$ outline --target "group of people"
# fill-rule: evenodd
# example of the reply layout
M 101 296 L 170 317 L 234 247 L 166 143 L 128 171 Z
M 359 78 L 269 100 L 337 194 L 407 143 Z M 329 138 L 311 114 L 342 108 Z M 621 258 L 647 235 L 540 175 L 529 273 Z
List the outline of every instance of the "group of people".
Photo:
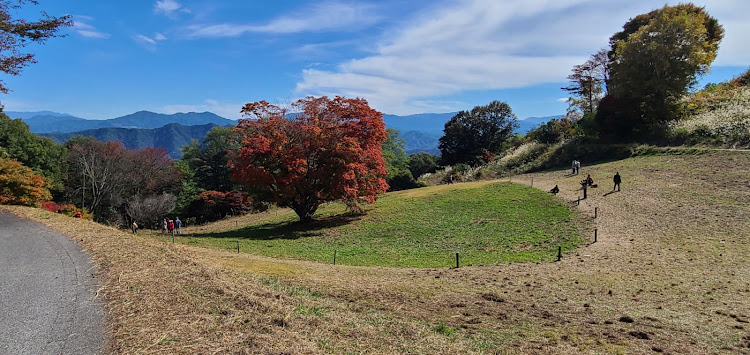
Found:
M 177 216 L 175 220 L 163 219 L 161 226 L 162 234 L 181 234 L 181 229 L 182 223 Z M 139 227 L 136 221 L 134 219 L 131 225 L 132 234 L 136 234 Z
M 590 174 L 588 174 L 586 179 L 585 179 L 580 182 L 583 193 L 583 199 L 587 199 L 587 190 L 589 187 L 594 188 L 598 187 L 598 185 L 594 183 L 594 181 Z M 616 190 L 620 192 L 621 177 L 617 171 L 613 178 L 613 182 L 614 184 L 612 192 Z M 572 164 L 572 168 L 573 174 L 578 174 L 580 167 L 580 161 L 574 160 Z M 550 193 L 555 194 L 559 193 L 560 190 L 557 184 L 551 189 L 549 191 Z
M 179 218 L 178 216 L 175 220 L 168 220 L 165 218 L 162 222 L 162 234 L 181 234 L 181 227 L 182 223 Z

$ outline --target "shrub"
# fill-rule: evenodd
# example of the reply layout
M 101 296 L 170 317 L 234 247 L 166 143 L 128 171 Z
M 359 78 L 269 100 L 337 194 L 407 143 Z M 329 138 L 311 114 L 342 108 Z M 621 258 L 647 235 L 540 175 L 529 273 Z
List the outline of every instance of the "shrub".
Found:
M 25 166 L 16 160 L 0 158 L 0 204 L 24 205 L 29 206 L 38 206 L 40 201 L 49 200 L 51 195 L 48 189 L 48 185 L 42 176 L 34 173 L 31 169 Z

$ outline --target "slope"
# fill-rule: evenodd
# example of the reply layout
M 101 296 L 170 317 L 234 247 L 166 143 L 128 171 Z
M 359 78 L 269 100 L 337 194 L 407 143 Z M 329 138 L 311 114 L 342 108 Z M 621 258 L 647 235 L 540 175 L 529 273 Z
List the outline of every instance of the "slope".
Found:
M 109 352 L 194 353 L 198 352 L 327 353 L 333 352 L 402 353 L 744 353 L 750 345 L 747 323 L 750 319 L 750 208 L 750 193 L 746 173 L 750 167 L 749 153 L 716 151 L 698 155 L 644 156 L 581 168 L 600 182 L 608 182 L 615 170 L 623 176 L 622 192 L 611 193 L 604 187 L 590 191 L 590 198 L 575 206 L 579 176 L 567 176 L 564 170 L 514 177 L 513 182 L 531 182 L 543 191 L 558 183 L 561 189 L 559 199 L 586 214 L 598 229 L 598 241 L 564 254 L 561 262 L 528 262 L 475 267 L 419 269 L 347 266 L 305 261 L 282 260 L 223 250 L 167 244 L 95 224 L 27 208 L 5 207 L 75 237 L 92 253 L 104 283 L 100 294 L 108 306 L 113 338 Z M 237 219 L 220 222 L 232 227 Z

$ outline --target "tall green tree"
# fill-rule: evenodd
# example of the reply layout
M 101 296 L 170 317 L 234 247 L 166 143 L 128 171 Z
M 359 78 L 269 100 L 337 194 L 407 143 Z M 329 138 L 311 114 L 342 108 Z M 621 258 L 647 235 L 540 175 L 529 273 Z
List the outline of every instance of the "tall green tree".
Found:
M 476 106 L 470 111 L 461 111 L 445 124 L 444 134 L 439 141 L 439 148 L 441 152 L 441 159 L 443 164 L 450 165 L 461 163 L 476 164 L 490 155 L 495 154 L 512 135 L 514 130 L 519 126 L 516 117 L 507 103 L 495 100 L 484 106 Z
M 35 5 L 39 3 L 34 0 L 0 0 L 0 71 L 10 75 L 19 75 L 24 67 L 36 62 L 32 53 L 23 53 L 22 49 L 30 43 L 44 43 L 48 38 L 59 37 L 58 33 L 61 27 L 71 26 L 72 22 L 69 15 L 57 17 L 51 16 L 42 11 L 40 19 L 30 20 L 16 17 L 16 13 L 21 11 L 25 4 Z M 0 92 L 8 94 L 9 90 L 0 80 Z
M 622 31 L 613 35 L 610 40 L 611 77 L 610 91 L 614 98 L 613 110 L 619 112 L 632 112 L 641 117 L 630 117 L 633 121 L 648 125 L 647 129 L 653 131 L 668 121 L 676 118 L 677 102 L 697 80 L 699 76 L 708 72 L 711 64 L 715 58 L 724 32 L 722 26 L 701 7 L 689 3 L 669 6 L 637 16 L 626 23 Z M 638 107 L 626 107 L 634 105 Z
M 229 127 L 215 127 L 205 135 L 206 136 L 202 142 L 193 141 L 188 145 L 183 148 L 183 156 L 182 160 L 186 162 L 191 170 L 198 187 L 206 190 L 226 192 L 233 190 L 235 186 L 230 177 L 230 170 L 227 164 L 229 159 L 228 155 L 230 151 L 236 151 L 240 146 L 240 141 L 233 136 L 233 128 Z

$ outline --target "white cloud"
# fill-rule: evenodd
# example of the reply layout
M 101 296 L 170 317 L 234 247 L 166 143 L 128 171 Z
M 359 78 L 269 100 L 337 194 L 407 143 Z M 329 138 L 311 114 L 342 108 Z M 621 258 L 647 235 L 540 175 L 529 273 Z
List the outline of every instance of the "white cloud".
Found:
M 163 41 L 167 39 L 164 35 L 160 33 L 156 33 L 153 37 L 146 36 L 141 34 L 137 34 L 132 37 L 135 42 L 142 45 L 150 50 L 155 50 L 157 45 L 159 41 Z
M 181 112 L 211 112 L 228 119 L 233 119 L 235 120 L 241 118 L 240 110 L 244 105 L 244 103 L 230 103 L 222 102 L 212 99 L 207 99 L 201 104 L 182 104 L 168 105 L 161 108 L 162 111 L 167 114 L 171 114 Z
M 564 82 L 573 65 L 582 63 L 592 53 L 608 45 L 608 39 L 630 18 L 662 6 L 649 0 L 620 0 L 604 2 L 593 0 L 527 0 L 523 1 L 459 0 L 410 20 L 405 27 L 394 30 L 377 45 L 374 55 L 339 63 L 334 70 L 304 69 L 296 88 L 296 94 L 360 96 L 368 100 L 373 107 L 384 112 L 402 114 L 425 112 L 434 98 L 477 90 L 495 90 L 525 87 L 546 83 Z M 716 64 L 741 62 L 748 65 L 750 54 L 739 42 L 744 42 L 743 33 L 750 33 L 750 26 L 741 14 L 750 13 L 750 3 L 741 5 L 734 1 L 723 0 L 707 7 L 707 11 L 722 23 L 728 31 Z M 733 12 L 733 19 L 725 20 L 724 12 Z M 745 12 L 732 10 L 738 6 L 749 8 Z M 447 105 L 434 105 L 434 111 Z M 454 106 L 451 110 L 467 108 Z
M 564 103 L 568 102 L 569 98 L 565 98 L 566 97 L 562 98 L 559 98 L 554 101 Z
M 264 25 L 223 23 L 217 24 L 193 25 L 188 27 L 189 37 L 194 38 L 204 38 L 237 37 L 247 33 L 270 33 L 283 34 L 307 32 L 315 32 L 366 27 L 375 23 L 379 20 L 372 6 L 363 4 L 335 2 L 322 2 L 292 14 L 276 18 Z
M 93 21 L 94 19 L 89 16 L 84 16 L 78 15 L 74 17 L 73 26 L 73 30 L 80 35 L 87 38 L 106 39 L 110 38 L 112 36 L 108 33 L 102 32 L 97 30 L 94 26 L 89 24 L 83 21 Z
M 178 12 L 182 12 L 189 13 L 190 11 L 182 6 L 183 5 L 174 0 L 158 0 L 154 5 L 154 12 L 163 14 L 169 17 L 174 18 Z

